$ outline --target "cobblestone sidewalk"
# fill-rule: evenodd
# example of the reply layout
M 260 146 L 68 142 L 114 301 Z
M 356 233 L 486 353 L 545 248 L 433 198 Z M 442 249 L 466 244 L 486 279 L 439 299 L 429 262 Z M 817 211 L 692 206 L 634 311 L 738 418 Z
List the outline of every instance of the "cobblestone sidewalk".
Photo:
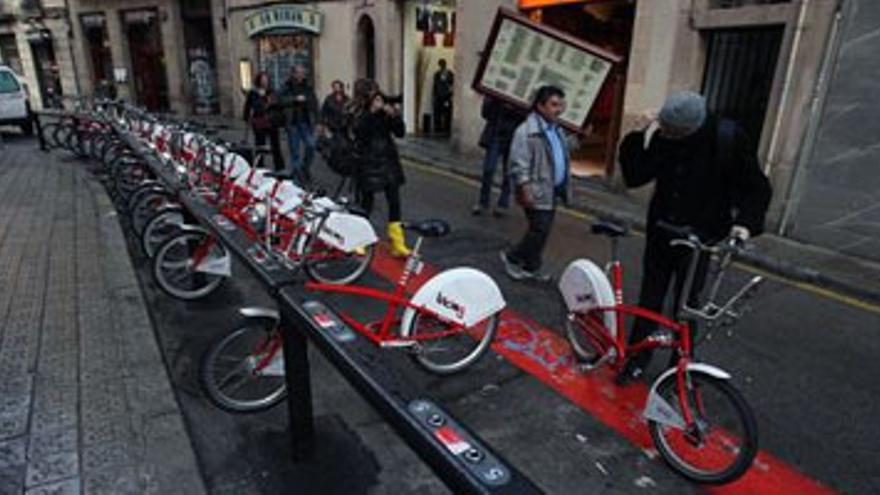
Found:
M 114 210 L 102 187 L 93 180 L 82 164 L 39 152 L 33 140 L 8 139 L 0 153 L 0 494 L 54 494 L 201 493 L 205 492 L 191 444 L 169 381 Z

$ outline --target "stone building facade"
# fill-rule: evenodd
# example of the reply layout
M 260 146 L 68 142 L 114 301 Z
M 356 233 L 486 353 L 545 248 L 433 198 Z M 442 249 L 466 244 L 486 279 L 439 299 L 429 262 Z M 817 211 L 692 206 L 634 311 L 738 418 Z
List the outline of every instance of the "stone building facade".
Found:
M 834 239 L 844 237 L 854 245 L 873 247 L 880 235 L 872 225 L 873 193 L 858 187 L 880 176 L 864 165 L 875 149 L 868 142 L 864 152 L 848 156 L 836 136 L 854 136 L 841 122 L 872 122 L 872 91 L 850 81 L 854 74 L 873 80 L 872 64 L 859 49 L 871 50 L 870 30 L 877 8 L 869 0 L 358 0 L 297 2 L 252 0 L 5 0 L 0 8 L 0 58 L 24 74 L 38 108 L 46 97 L 109 92 L 156 110 L 240 117 L 244 93 L 256 71 L 266 70 L 280 83 L 294 64 L 305 64 L 321 97 L 337 79 L 350 84 L 358 77 L 373 77 L 387 93 L 402 97 L 409 133 L 445 140 L 478 163 L 481 97 L 471 86 L 497 9 L 507 9 L 623 57 L 623 62 L 616 68 L 596 106 L 575 169 L 602 187 L 622 191 L 615 161 L 616 144 L 638 115 L 658 109 L 668 93 L 686 88 L 706 93 L 713 111 L 739 121 L 747 128 L 775 189 L 770 218 L 772 230 L 837 249 Z M 434 131 L 431 81 L 441 58 L 447 61 L 455 76 L 451 136 L 438 136 Z M 838 223 L 853 213 L 860 221 L 842 230 Z M 859 192 L 858 201 L 846 196 L 852 181 Z M 871 248 L 850 250 L 864 257 Z M 829 200 L 830 184 L 839 200 Z M 835 164 L 845 163 L 842 176 Z
M 65 0 L 3 0 L 0 4 L 0 62 L 10 66 L 23 77 L 28 87 L 34 108 L 42 108 L 45 102 L 47 106 L 60 104 L 59 99 L 63 95 L 74 96 L 80 93 L 76 69 L 72 53 L 72 39 L 70 34 Z

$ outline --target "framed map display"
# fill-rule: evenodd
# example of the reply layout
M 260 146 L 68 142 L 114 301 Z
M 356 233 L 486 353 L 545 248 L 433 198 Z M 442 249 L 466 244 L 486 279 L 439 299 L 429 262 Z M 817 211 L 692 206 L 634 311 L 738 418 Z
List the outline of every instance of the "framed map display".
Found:
M 537 89 L 543 85 L 551 84 L 559 87 L 565 91 L 567 104 L 559 122 L 570 130 L 577 131 L 586 126 L 591 109 L 614 64 L 623 60 L 618 56 L 551 28 L 534 22 L 507 9 L 499 9 L 482 56 L 473 84 L 474 90 L 509 102 L 520 107 L 529 108 Z

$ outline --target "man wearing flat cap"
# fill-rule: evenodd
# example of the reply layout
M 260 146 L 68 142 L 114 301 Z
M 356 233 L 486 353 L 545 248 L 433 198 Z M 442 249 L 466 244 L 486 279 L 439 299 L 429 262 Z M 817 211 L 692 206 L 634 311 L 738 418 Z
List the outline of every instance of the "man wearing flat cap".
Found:
M 670 234 L 656 226 L 659 221 L 689 228 L 706 243 L 716 242 L 728 236 L 734 236 L 744 241 L 763 232 L 765 214 L 771 197 L 770 185 L 760 166 L 754 149 L 746 133 L 732 121 L 709 116 L 704 97 L 694 92 L 685 91 L 669 95 L 657 118 L 646 116 L 637 125 L 638 130 L 630 133 L 621 141 L 619 157 L 624 180 L 628 188 L 636 188 L 654 182 L 654 190 L 648 211 L 646 244 L 643 260 L 640 306 L 659 312 L 663 309 L 670 283 L 675 278 L 675 308 L 678 301 L 690 258 L 691 251 L 669 246 Z M 618 377 L 618 383 L 624 384 L 640 379 L 651 358 L 650 352 L 643 352 L 632 357 Z M 635 322 L 630 338 L 632 344 L 652 334 L 658 327 L 641 317 Z M 705 280 L 706 260 L 701 260 L 689 299 L 695 304 Z

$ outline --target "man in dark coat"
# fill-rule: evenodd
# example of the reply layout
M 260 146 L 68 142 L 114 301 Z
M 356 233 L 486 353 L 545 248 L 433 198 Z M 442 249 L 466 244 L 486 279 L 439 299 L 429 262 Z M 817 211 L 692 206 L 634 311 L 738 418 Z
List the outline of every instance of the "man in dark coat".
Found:
M 433 107 L 434 129 L 437 134 L 448 134 L 450 130 L 452 111 L 452 104 L 454 81 L 454 73 L 447 68 L 447 63 L 445 59 L 439 59 L 439 70 L 434 74 L 432 93 Z
M 315 131 L 314 127 L 317 123 L 318 103 L 315 92 L 308 80 L 305 67 L 297 64 L 293 69 L 291 76 L 286 82 L 279 95 L 280 104 L 285 110 L 286 126 L 289 142 L 294 175 L 305 182 L 311 182 L 310 168 L 314 155 L 316 144 Z M 300 147 L 304 148 L 304 157 L 300 160 Z
M 345 92 L 345 87 L 342 81 L 337 80 L 332 83 L 332 91 L 325 99 L 321 108 L 320 119 L 322 125 L 333 135 L 344 132 L 347 125 L 347 117 L 345 109 L 348 104 L 349 99 Z
M 480 215 L 484 210 L 489 208 L 491 195 L 491 190 L 499 158 L 502 164 L 502 177 L 501 190 L 497 205 L 493 212 L 496 217 L 504 216 L 509 207 L 512 181 L 509 175 L 509 155 L 511 142 L 515 131 L 525 118 L 524 114 L 514 106 L 489 96 L 485 96 L 480 113 L 486 122 L 478 144 L 485 149 L 479 201 L 472 209 L 472 215 Z
M 688 297 L 692 303 L 696 303 L 705 280 L 706 260 L 701 260 L 691 293 L 685 296 L 681 292 L 690 259 L 690 251 L 669 246 L 673 236 L 658 226 L 658 222 L 688 227 L 704 241 L 710 244 L 731 235 L 744 241 L 763 232 L 765 215 L 772 193 L 769 182 L 761 170 L 756 154 L 747 135 L 733 122 L 708 116 L 705 99 L 695 92 L 680 92 L 669 96 L 657 119 L 658 129 L 647 139 L 652 122 L 642 130 L 629 133 L 621 143 L 619 157 L 626 186 L 633 189 L 654 182 L 655 186 L 648 213 L 646 246 L 643 259 L 642 282 L 639 305 L 658 312 L 662 311 L 671 279 L 675 279 L 675 309 L 680 297 Z M 618 378 L 618 383 L 625 384 L 640 378 L 651 357 L 650 351 L 632 357 Z M 639 342 L 653 333 L 658 325 L 639 318 L 634 325 L 630 338 L 631 343 Z

